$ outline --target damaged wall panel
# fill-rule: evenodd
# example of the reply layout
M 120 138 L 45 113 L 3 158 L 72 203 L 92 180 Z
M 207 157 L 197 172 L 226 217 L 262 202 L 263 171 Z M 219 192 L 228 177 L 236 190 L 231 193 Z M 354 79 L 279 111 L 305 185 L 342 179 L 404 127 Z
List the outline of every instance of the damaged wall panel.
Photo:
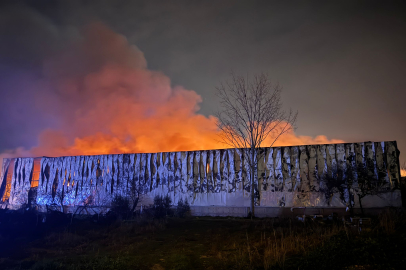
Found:
M 193 206 L 250 206 L 250 169 L 244 149 L 222 149 L 201 151 L 84 156 L 60 157 L 42 157 L 40 161 L 38 186 L 30 184 L 33 178 L 34 158 L 23 158 L 7 159 L 3 160 L 0 184 L 1 202 L 16 205 L 27 203 L 31 188 L 36 190 L 35 202 L 40 205 L 77 206 L 81 205 L 102 206 L 109 206 L 116 195 L 128 197 L 131 201 L 140 196 L 140 203 L 146 205 L 151 204 L 155 195 L 169 195 L 175 205 L 180 200 L 187 200 Z M 254 182 L 255 205 L 269 207 L 335 207 L 358 206 L 357 198 L 361 193 L 362 183 L 367 179 L 375 179 L 376 190 L 365 195 L 365 207 L 399 206 L 401 202 L 398 189 L 400 177 L 399 164 L 399 153 L 396 142 L 367 142 L 357 143 L 262 148 L 256 155 L 257 163 Z

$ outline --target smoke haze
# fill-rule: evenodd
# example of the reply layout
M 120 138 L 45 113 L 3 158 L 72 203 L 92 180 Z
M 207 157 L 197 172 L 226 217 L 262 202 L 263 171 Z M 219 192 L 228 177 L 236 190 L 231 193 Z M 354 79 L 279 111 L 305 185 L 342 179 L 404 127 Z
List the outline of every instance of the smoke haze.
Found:
M 220 105 L 214 96 L 215 87 L 230 77 L 230 71 L 240 74 L 268 73 L 274 82 L 283 85 L 282 99 L 287 108 L 299 111 L 298 129 L 277 140 L 277 145 L 397 140 L 402 164 L 406 147 L 406 111 L 404 107 L 406 80 L 405 73 L 406 49 L 406 8 L 402 1 L 265 1 L 154 1 L 106 0 L 90 1 L 6 0 L 0 2 L 0 152 L 7 156 L 57 156 L 61 155 L 189 150 L 223 148 L 216 140 L 217 132 L 213 115 Z
M 36 128 L 43 127 L 39 132 L 37 144 L 31 148 L 19 147 L 5 151 L 2 156 L 51 156 L 93 154 L 177 151 L 222 148 L 226 147 L 218 141 L 218 132 L 216 126 L 216 118 L 212 116 L 207 117 L 198 113 L 201 98 L 195 91 L 185 89 L 180 86 L 172 86 L 169 78 L 161 72 L 149 70 L 143 53 L 136 47 L 128 43 L 125 37 L 113 31 L 101 22 L 93 22 L 83 27 L 63 48 L 48 55 L 44 59 L 41 70 L 38 75 L 20 73 L 18 78 L 12 78 L 7 82 L 13 90 L 8 92 L 8 100 L 9 114 L 6 120 L 21 124 L 20 132 L 34 136 Z M 287 134 L 277 141 L 277 145 L 288 145 L 337 142 L 343 142 L 339 140 L 329 140 L 324 136 L 311 137 L 307 136 L 297 136 L 292 132 Z M 32 121 L 33 125 L 25 123 Z M 11 114 L 17 110 L 16 115 Z

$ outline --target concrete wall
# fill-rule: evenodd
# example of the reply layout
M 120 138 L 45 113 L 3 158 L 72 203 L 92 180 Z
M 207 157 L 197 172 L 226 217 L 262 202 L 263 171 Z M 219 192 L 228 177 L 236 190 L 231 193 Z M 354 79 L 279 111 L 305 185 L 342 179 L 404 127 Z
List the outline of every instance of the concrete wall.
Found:
M 178 152 L 106 155 L 57 157 L 42 157 L 36 201 L 39 205 L 54 204 L 69 206 L 82 205 L 109 205 L 115 195 L 127 196 L 131 199 L 139 194 L 144 205 L 151 204 L 155 195 L 169 195 L 175 205 L 180 199 L 187 200 L 193 206 L 225 206 L 229 209 L 249 207 L 250 191 L 249 167 L 244 157 L 242 149 L 213 150 Z M 258 165 L 256 169 L 254 182 L 256 206 L 265 207 L 345 207 L 349 205 L 358 206 L 357 194 L 361 194 L 364 178 L 376 179 L 372 184 L 378 186 L 376 194 L 366 196 L 363 200 L 363 207 L 401 206 L 400 193 L 398 189 L 400 176 L 398 152 L 396 142 L 373 142 L 262 148 L 257 154 Z M 15 158 L 13 167 L 8 170 L 12 173 L 10 196 L 7 201 L 13 205 L 27 204 L 33 168 L 33 158 Z M 3 163 L 0 194 L 4 200 L 4 186 L 7 177 L 4 173 L 11 161 L 6 159 Z

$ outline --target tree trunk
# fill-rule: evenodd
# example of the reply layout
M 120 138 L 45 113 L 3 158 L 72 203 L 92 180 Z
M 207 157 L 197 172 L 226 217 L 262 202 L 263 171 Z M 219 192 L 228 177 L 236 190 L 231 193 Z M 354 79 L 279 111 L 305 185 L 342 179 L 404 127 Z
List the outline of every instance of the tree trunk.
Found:
M 252 146 L 251 151 L 251 165 L 250 163 L 251 175 L 250 179 L 251 181 L 251 204 L 250 208 L 251 214 L 251 218 L 254 217 L 255 217 L 254 200 L 254 179 L 255 175 L 254 171 L 255 167 L 255 162 L 254 149 Z
M 139 197 L 135 198 L 131 209 L 130 212 L 131 218 L 133 217 L 135 209 L 138 203 L 139 199 Z
M 358 196 L 360 206 L 361 210 L 361 215 L 363 218 L 364 214 L 364 213 L 362 205 L 362 197 L 360 196 Z

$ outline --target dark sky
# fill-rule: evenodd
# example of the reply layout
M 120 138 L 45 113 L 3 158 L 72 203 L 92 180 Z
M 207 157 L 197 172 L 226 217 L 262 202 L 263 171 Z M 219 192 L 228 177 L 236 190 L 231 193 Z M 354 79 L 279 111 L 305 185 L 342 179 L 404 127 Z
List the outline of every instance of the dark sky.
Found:
M 267 73 L 284 87 L 283 98 L 285 106 L 299 111 L 297 134 L 311 136 L 322 135 L 350 142 L 365 141 L 397 140 L 401 153 L 406 153 L 406 10 L 403 1 L 157 1 L 135 1 L 125 0 L 103 1 L 1 1 L 0 8 L 0 101 L 1 108 L 0 151 L 21 147 L 29 148 L 36 145 L 38 134 L 45 128 L 57 125 L 58 120 L 36 107 L 29 110 L 23 109 L 30 106 L 35 90 L 21 91 L 30 87 L 30 80 L 43 76 L 44 62 L 65 48 L 72 40 L 79 39 L 78 31 L 88 23 L 99 22 L 126 37 L 129 43 L 137 46 L 144 55 L 149 69 L 162 72 L 170 78 L 172 84 L 196 91 L 203 99 L 200 112 L 207 116 L 213 114 L 217 108 L 215 86 L 229 77 L 231 71 L 241 74 Z M 18 78 L 28 78 L 26 85 Z M 401 154 L 401 160 L 406 161 L 406 154 Z

